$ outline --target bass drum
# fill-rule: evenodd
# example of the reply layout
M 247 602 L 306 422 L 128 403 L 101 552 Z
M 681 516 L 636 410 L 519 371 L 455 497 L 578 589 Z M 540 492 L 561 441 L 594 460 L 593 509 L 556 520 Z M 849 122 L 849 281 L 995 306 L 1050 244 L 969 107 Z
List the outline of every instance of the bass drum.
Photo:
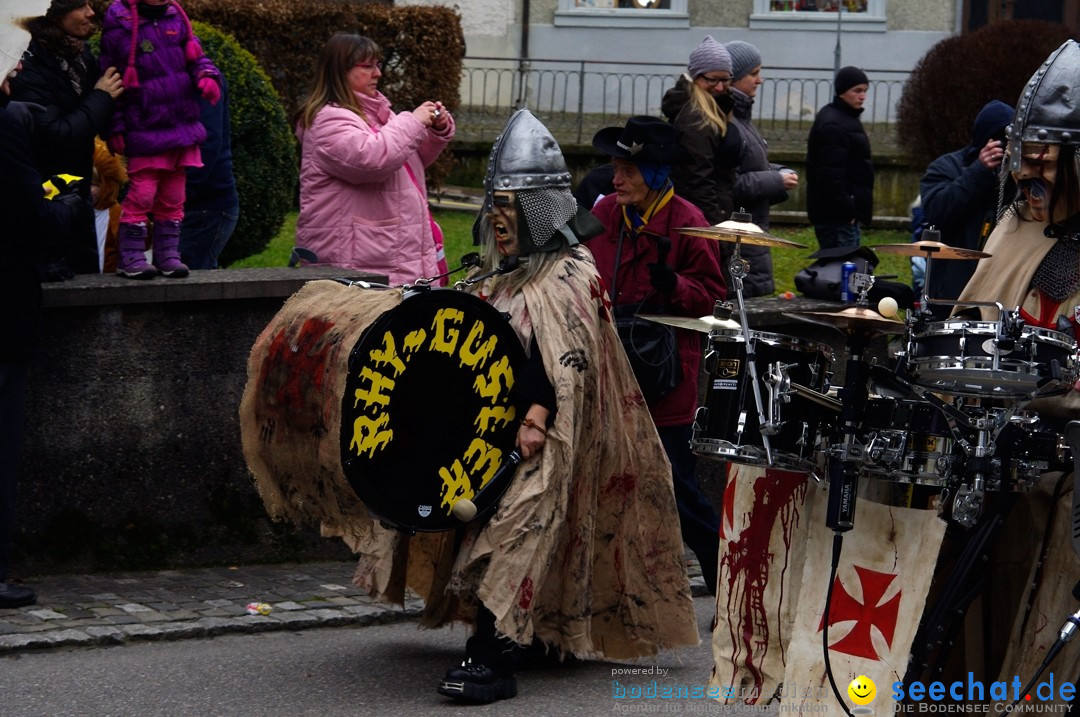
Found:
M 481 514 L 493 508 L 509 484 L 513 471 L 500 471 L 515 446 L 519 412 L 510 397 L 517 373 L 526 363 L 519 339 L 501 313 L 479 298 L 454 290 L 427 290 L 406 297 L 400 306 L 378 318 L 363 334 L 351 353 L 341 410 L 341 462 L 346 476 L 361 500 L 382 520 L 405 531 L 442 531 L 462 524 L 451 512 L 457 500 L 470 499 Z
M 239 412 L 244 455 L 269 514 L 302 523 L 320 522 L 326 533 L 363 535 L 375 520 L 406 532 L 447 530 L 463 524 L 451 511 L 457 501 L 471 499 L 480 515 L 492 509 L 511 481 L 519 412 L 510 393 L 526 362 L 521 342 L 504 315 L 479 298 L 454 290 L 421 290 L 405 294 L 400 289 L 370 290 L 331 281 L 312 281 L 291 297 L 256 340 L 248 365 L 248 381 Z

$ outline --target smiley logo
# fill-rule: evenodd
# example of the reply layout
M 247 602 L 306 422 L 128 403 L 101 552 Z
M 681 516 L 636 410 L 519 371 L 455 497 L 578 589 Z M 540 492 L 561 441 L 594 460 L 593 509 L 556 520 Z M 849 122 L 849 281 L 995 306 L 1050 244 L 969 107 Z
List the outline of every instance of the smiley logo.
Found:
M 876 698 L 876 685 L 872 680 L 864 675 L 860 675 L 852 681 L 848 686 L 848 695 L 855 704 L 862 706 L 868 705 Z

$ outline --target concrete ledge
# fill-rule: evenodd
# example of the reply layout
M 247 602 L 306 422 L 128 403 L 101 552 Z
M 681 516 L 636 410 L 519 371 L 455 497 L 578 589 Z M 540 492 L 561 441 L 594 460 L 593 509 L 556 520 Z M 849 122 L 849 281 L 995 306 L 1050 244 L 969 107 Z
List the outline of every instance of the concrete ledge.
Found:
M 170 279 L 160 276 L 147 280 L 135 280 L 107 274 L 79 275 L 68 281 L 44 284 L 44 301 L 47 308 L 224 300 L 280 298 L 288 297 L 309 280 L 342 278 L 385 283 L 386 277 L 365 272 L 326 267 L 233 269 L 192 271 L 189 277 L 182 279 Z

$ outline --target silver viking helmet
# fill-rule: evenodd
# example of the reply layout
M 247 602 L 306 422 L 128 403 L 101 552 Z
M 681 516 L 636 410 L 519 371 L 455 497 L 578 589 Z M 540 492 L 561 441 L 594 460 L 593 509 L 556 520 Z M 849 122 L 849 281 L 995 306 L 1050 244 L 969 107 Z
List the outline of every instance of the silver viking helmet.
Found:
M 1027 142 L 1066 145 L 1080 145 L 1080 45 L 1070 38 L 1051 54 L 1029 80 L 1017 103 L 1017 109 L 1012 122 L 1006 129 L 1009 157 L 1009 171 L 1019 172 L 1021 168 L 1021 144 Z
M 479 243 L 479 226 L 485 215 L 494 208 L 494 191 L 512 191 L 516 193 L 516 201 L 519 248 L 522 256 L 533 252 L 554 251 L 562 245 L 563 237 L 575 243 L 572 233 L 559 231 L 576 213 L 577 205 L 570 191 L 571 177 L 558 143 L 546 127 L 526 108 L 514 113 L 493 145 L 484 181 L 485 202 L 473 230 L 475 242 Z

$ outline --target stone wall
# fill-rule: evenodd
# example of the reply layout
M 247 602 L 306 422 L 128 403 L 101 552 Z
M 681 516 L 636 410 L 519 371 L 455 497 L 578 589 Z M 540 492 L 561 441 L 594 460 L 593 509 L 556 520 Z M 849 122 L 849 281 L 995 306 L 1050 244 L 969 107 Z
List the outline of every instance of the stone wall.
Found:
M 348 558 L 341 541 L 320 538 L 315 529 L 270 522 L 252 484 L 240 448 L 238 406 L 246 381 L 246 363 L 252 343 L 288 297 L 310 279 L 360 275 L 339 270 L 283 268 L 194 272 L 187 280 L 130 281 L 113 276 L 86 276 L 45 287 L 47 338 L 39 359 L 32 364 L 17 523 L 15 575 Z M 840 309 L 836 304 L 799 298 L 748 300 L 751 328 L 831 342 L 842 356 L 842 334 L 784 316 L 785 312 Z M 697 470 L 705 492 L 719 506 L 724 483 L 722 462 L 701 459 Z M 843 368 L 838 357 L 833 370 Z
M 338 542 L 318 538 L 313 531 L 270 522 L 250 482 L 240 447 L 237 410 L 246 380 L 246 361 L 254 340 L 288 297 L 309 279 L 344 276 L 370 278 L 355 272 L 309 268 L 196 271 L 186 280 L 153 279 L 142 283 L 101 274 L 45 286 L 46 342 L 31 368 L 16 537 L 16 568 L 20 574 L 322 558 L 347 554 Z

